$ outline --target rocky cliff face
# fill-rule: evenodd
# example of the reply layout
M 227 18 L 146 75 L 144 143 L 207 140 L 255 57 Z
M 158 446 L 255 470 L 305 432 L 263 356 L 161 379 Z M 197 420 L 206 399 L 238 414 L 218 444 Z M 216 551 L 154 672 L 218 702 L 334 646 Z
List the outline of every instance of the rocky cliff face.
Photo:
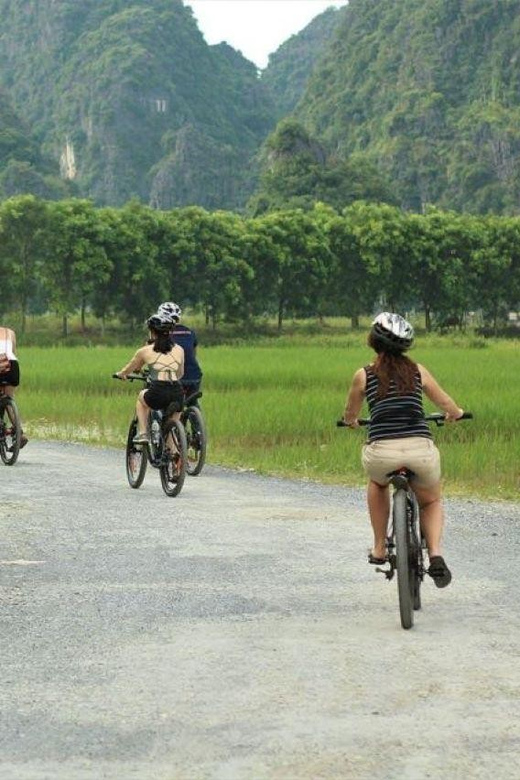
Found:
M 234 208 L 244 202 L 244 191 L 252 188 L 247 175 L 248 161 L 274 123 L 274 107 L 259 79 L 254 65 L 225 45 L 210 47 L 205 42 L 188 7 L 178 0 L 83 0 L 79 4 L 73 0 L 0 0 L 3 23 L 0 39 L 0 82 L 10 93 L 18 111 L 33 129 L 45 152 L 59 163 L 62 177 L 74 183 L 78 192 L 102 204 L 119 205 L 135 196 L 160 208 L 196 203 L 207 207 Z

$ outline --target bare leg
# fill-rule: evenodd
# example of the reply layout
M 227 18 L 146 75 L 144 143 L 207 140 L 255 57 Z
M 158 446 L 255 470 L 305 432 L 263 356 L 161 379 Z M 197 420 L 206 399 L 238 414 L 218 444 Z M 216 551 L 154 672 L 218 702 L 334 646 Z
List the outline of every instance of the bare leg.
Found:
M 389 487 L 380 485 L 374 481 L 370 481 L 368 487 L 367 494 L 367 498 L 370 517 L 374 538 L 374 546 L 371 554 L 378 558 L 384 558 L 386 554 L 386 538 L 390 506 Z
M 420 512 L 420 519 L 422 532 L 425 538 L 430 558 L 441 555 L 441 542 L 444 523 L 443 509 L 441 499 L 441 487 L 440 483 L 430 488 L 425 488 L 412 485 L 419 504 Z
M 139 394 L 136 404 L 136 413 L 138 421 L 138 433 L 139 435 L 147 433 L 148 417 L 149 417 L 150 409 L 144 400 L 144 395 L 145 391 L 143 389 Z

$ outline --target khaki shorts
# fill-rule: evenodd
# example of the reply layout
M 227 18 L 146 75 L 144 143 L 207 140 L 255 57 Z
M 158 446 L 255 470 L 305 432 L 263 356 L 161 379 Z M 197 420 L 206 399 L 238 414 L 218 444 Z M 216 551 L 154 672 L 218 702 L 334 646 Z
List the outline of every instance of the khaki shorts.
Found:
M 362 464 L 370 479 L 381 485 L 385 485 L 389 483 L 388 473 L 401 467 L 407 467 L 415 473 L 414 481 L 417 485 L 425 487 L 432 487 L 440 481 L 441 473 L 439 451 L 431 439 L 416 436 L 397 439 L 389 439 L 379 440 L 363 446 L 362 453 Z

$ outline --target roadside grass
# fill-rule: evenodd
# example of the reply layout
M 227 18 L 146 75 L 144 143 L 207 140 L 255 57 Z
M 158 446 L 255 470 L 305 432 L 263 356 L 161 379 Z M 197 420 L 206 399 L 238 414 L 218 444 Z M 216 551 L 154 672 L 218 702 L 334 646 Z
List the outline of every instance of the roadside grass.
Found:
M 262 473 L 303 478 L 339 484 L 358 485 L 365 483 L 359 456 L 365 433 L 337 428 L 335 424 L 342 412 L 347 389 L 354 371 L 371 360 L 371 352 L 365 345 L 365 335 L 341 330 L 255 340 L 254 344 L 205 347 L 198 353 L 205 372 L 202 405 L 209 426 L 209 463 L 252 469 Z M 518 500 L 520 421 L 517 398 L 520 376 L 517 341 L 485 341 L 471 337 L 420 337 L 411 357 L 425 364 L 462 407 L 475 413 L 475 420 L 432 429 L 441 452 L 447 493 Z M 134 347 L 26 347 L 21 350 L 22 382 L 18 398 L 29 437 L 79 441 L 123 448 L 129 421 L 140 385 L 114 381 L 110 376 L 130 359 Z

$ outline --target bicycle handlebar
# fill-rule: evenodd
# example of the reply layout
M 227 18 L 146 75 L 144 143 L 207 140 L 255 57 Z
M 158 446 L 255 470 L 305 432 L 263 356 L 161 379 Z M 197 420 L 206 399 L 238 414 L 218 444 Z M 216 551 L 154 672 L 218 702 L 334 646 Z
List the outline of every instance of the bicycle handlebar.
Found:
M 436 423 L 439 427 L 445 424 L 445 414 L 441 413 L 430 413 L 432 414 L 425 415 L 423 419 L 430 422 L 431 421 Z M 456 422 L 465 419 L 473 419 L 473 414 L 470 412 L 464 412 L 461 417 L 457 418 Z M 357 420 L 358 424 L 361 426 L 365 426 L 370 424 L 371 420 L 367 418 L 362 418 Z M 338 420 L 336 424 L 339 427 L 349 427 L 344 420 Z
M 130 381 L 138 380 L 146 382 L 147 381 L 147 377 L 140 374 L 134 374 L 132 373 L 127 375 L 126 379 Z M 114 373 L 113 375 L 112 373 L 112 378 L 117 379 L 123 381 L 122 376 L 121 378 L 118 374 Z

